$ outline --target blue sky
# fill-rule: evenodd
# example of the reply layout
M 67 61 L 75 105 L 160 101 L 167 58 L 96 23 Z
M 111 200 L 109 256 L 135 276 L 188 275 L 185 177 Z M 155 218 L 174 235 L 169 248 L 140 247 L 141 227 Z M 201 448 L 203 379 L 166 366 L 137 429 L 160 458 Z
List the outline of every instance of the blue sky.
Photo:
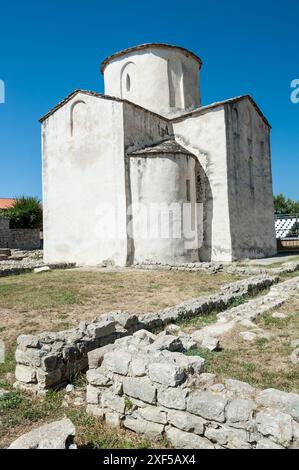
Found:
M 295 199 L 299 199 L 299 104 L 292 104 L 290 98 L 291 91 L 290 84 L 293 79 L 299 78 L 299 0 L 272 1 L 268 0 L 230 0 L 224 1 L 180 0 L 162 1 L 112 0 L 108 3 L 101 0 L 36 0 L 19 1 L 11 0 L 0 2 L 0 79 L 4 80 L 6 88 L 6 104 L 0 104 L 0 197 L 11 197 L 23 194 L 41 196 L 41 151 L 39 118 L 71 91 L 80 88 L 103 92 L 103 81 L 99 71 L 100 62 L 107 56 L 126 47 L 147 42 L 164 42 L 180 45 L 193 51 L 202 58 L 201 85 L 202 100 L 204 104 L 242 94 L 252 94 L 272 125 L 272 161 L 274 193 L 282 192 Z

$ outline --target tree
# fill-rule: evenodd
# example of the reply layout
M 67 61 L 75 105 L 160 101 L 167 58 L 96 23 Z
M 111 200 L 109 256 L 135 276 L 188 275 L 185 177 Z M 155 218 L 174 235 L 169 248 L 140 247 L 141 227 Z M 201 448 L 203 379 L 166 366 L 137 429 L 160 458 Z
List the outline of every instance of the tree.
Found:
M 17 198 L 13 206 L 5 211 L 5 215 L 10 218 L 10 228 L 32 229 L 41 228 L 42 224 L 42 208 L 41 203 L 39 199 L 35 197 L 31 197 L 21 196 L 23 197 Z
M 274 196 L 274 202 L 275 214 L 280 215 L 280 214 L 297 215 L 299 214 L 299 201 L 295 201 L 289 198 L 287 198 L 281 193 L 276 196 Z

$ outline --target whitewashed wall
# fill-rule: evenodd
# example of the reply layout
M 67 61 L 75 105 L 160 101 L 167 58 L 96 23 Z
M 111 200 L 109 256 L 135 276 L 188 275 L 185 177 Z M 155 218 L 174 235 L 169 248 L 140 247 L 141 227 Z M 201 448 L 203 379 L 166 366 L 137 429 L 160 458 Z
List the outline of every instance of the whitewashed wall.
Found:
M 111 60 L 107 65 L 104 71 L 105 94 L 129 100 L 159 114 L 168 115 L 180 110 L 195 109 L 200 105 L 199 82 L 199 63 L 191 56 L 176 48 L 159 48 L 151 47 L 147 49 L 136 50 Z
M 274 226 L 274 213 L 270 151 L 270 129 L 249 100 L 245 99 L 226 106 L 228 145 L 228 186 L 230 219 L 232 242 L 233 259 L 248 258 L 256 258 L 275 255 L 277 249 Z
M 184 147 L 196 156 L 206 176 L 205 195 L 204 202 L 204 244 L 200 252 L 200 257 L 201 261 L 231 261 L 232 257 L 231 246 L 231 232 L 229 216 L 228 197 L 227 160 L 227 145 L 224 107 L 220 106 L 201 113 L 195 113 L 185 118 L 178 118 L 173 121 L 173 127 L 176 140 Z
M 125 180 L 122 103 L 79 93 L 43 122 L 43 191 L 44 213 L 44 254 L 46 262 L 74 262 L 93 265 L 110 258 L 117 264 L 123 265 L 126 261 L 127 249 L 125 224 L 126 220 Z M 117 236 L 113 236 L 112 228 L 115 223 L 115 215 L 118 223 Z M 108 209 L 103 217 L 99 218 L 99 211 L 106 209 L 102 204 L 107 204 Z

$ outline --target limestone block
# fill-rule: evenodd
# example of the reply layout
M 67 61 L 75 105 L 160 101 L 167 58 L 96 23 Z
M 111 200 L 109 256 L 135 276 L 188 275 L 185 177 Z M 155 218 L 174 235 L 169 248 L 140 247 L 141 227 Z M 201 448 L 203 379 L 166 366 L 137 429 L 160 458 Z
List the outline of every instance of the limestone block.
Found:
M 225 418 L 225 414 L 224 411 L 227 404 L 227 399 L 226 399 L 207 391 L 202 391 L 200 392 L 195 392 L 190 395 L 187 400 L 187 409 L 189 412 L 210 420 L 213 420 L 219 422 L 224 422 Z
M 188 394 L 188 390 L 180 388 L 170 388 L 158 387 L 157 398 L 159 404 L 167 408 L 181 410 L 186 410 L 186 398 Z
M 257 442 L 256 449 L 284 449 L 284 447 L 276 443 L 271 440 L 266 438 L 262 438 Z
M 186 378 L 186 374 L 185 370 L 181 367 L 172 364 L 166 363 L 155 363 L 149 364 L 148 370 L 150 379 L 155 382 L 168 386 L 175 387 L 183 382 Z
M 191 432 L 200 435 L 204 435 L 204 424 L 207 422 L 201 418 L 191 414 L 187 412 L 169 410 L 167 414 L 168 414 L 168 422 L 175 427 L 187 432 Z
M 299 423 L 293 421 L 292 425 L 293 427 L 293 440 L 290 447 L 293 449 L 299 449 Z
M 183 346 L 181 340 L 177 336 L 167 335 L 160 335 L 154 342 L 151 346 L 151 350 L 154 351 L 162 350 L 177 351 L 181 351 L 183 350 Z
M 126 375 L 128 372 L 130 363 L 132 359 L 132 355 L 129 353 L 123 350 L 116 350 L 118 351 L 114 351 L 106 353 L 104 357 L 103 364 L 106 368 L 112 372 L 122 375 Z
M 113 344 L 109 344 L 100 348 L 95 349 L 89 352 L 88 353 L 88 364 L 90 369 L 99 367 L 102 363 L 105 354 L 115 349 L 114 345 Z
M 143 344 L 147 344 L 149 345 L 153 343 L 157 338 L 157 336 L 149 331 L 145 330 L 146 329 L 142 329 L 140 330 L 139 330 L 133 334 L 133 337 L 138 339 L 142 341 Z
M 214 445 L 207 439 L 194 434 L 188 433 L 174 427 L 168 427 L 166 430 L 166 436 L 174 447 L 180 449 L 213 449 Z
M 41 364 L 41 359 L 42 353 L 40 349 L 32 348 L 28 348 L 20 349 L 22 348 L 17 348 L 15 353 L 15 357 L 16 363 L 34 367 L 39 367 Z
M 158 407 L 152 406 L 148 406 L 141 408 L 139 411 L 139 415 L 144 419 L 148 421 L 150 421 L 161 424 L 167 424 L 167 415 L 165 411 Z
M 17 337 L 17 343 L 20 347 L 25 348 L 40 348 L 40 344 L 39 339 L 37 336 L 33 335 L 25 335 L 23 334 Z
M 98 405 L 99 403 L 99 399 L 100 391 L 98 388 L 91 385 L 87 385 L 86 390 L 86 402 L 89 404 L 93 404 Z
M 292 440 L 293 434 L 292 419 L 290 415 L 274 410 L 269 409 L 259 412 L 256 416 L 257 430 L 266 437 L 269 437 L 277 443 L 284 446 L 288 446 Z
M 299 421 L 299 395 L 293 393 L 289 393 L 274 389 L 266 389 L 259 393 L 256 398 L 257 403 L 265 407 L 272 407 L 277 409 L 290 415 L 297 421 Z
M 249 427 L 252 419 L 254 410 L 256 409 L 256 405 L 253 400 L 239 399 L 235 399 L 228 404 L 226 408 L 226 412 L 227 422 L 231 424 L 236 427 Z
M 75 434 L 76 432 L 75 427 L 69 419 L 62 419 L 62 420 L 50 423 L 37 428 L 30 432 L 23 435 L 13 442 L 9 447 L 9 449 L 61 449 L 76 448 L 73 443 Z
M 122 326 L 124 329 L 129 330 L 137 326 L 138 321 L 138 317 L 136 315 L 125 312 L 119 311 L 121 312 L 114 312 L 108 315 L 109 319 L 110 319 L 115 322 Z M 101 318 L 100 316 L 99 319 Z
M 178 325 L 174 324 L 170 324 L 166 326 L 165 330 L 167 334 L 174 335 L 178 335 L 181 331 L 181 329 Z
M 150 381 L 147 377 L 142 377 L 138 378 L 132 377 L 124 377 L 123 382 L 123 392 L 127 395 L 134 398 L 144 401 L 144 402 L 152 404 L 156 402 L 156 388 Z
M 239 429 L 235 429 L 226 425 L 218 426 L 212 424 L 206 428 L 205 432 L 205 436 L 210 440 L 222 446 L 233 449 L 249 449 L 252 447 L 248 441 L 248 434 L 245 430 Z
M 190 368 L 192 372 L 196 374 L 200 374 L 202 373 L 204 368 L 205 360 L 199 356 L 186 356 L 187 361 L 189 368 L 190 371 Z
M 150 359 L 149 355 L 143 354 L 139 354 L 135 357 L 133 356 L 130 367 L 129 371 L 129 375 L 131 375 L 137 377 L 145 376 L 147 373 L 147 369 Z
M 235 393 L 238 397 L 243 398 L 250 398 L 248 399 L 255 397 L 256 391 L 256 389 L 250 385 L 248 383 L 237 380 L 231 379 L 226 379 L 225 381 L 225 385 L 226 389 Z
M 125 410 L 125 401 L 124 397 L 122 397 L 115 395 L 109 390 L 104 390 L 101 396 L 101 403 L 104 409 L 105 408 L 115 411 L 121 414 L 124 414 Z
M 86 377 L 89 384 L 97 386 L 105 386 L 111 383 L 110 379 L 104 375 L 102 373 L 102 368 L 98 368 L 94 369 L 89 369 L 86 374 Z
M 28 383 L 36 383 L 36 370 L 33 368 L 24 365 L 20 365 L 18 363 L 15 370 L 15 374 L 16 380 L 21 382 Z
M 37 267 L 33 269 L 34 273 L 41 273 L 50 271 L 52 269 L 48 266 L 40 266 L 42 267 Z
M 124 427 L 125 427 L 139 434 L 143 434 L 147 436 L 152 439 L 155 439 L 160 438 L 164 430 L 164 426 L 161 424 L 156 423 L 147 421 L 140 418 L 135 419 L 129 416 L 128 416 L 124 419 L 123 423 Z
M 215 351 L 219 349 L 220 345 L 219 339 L 209 336 L 204 336 L 201 345 L 202 347 L 211 351 Z
M 197 348 L 197 344 L 196 341 L 193 340 L 191 336 L 180 336 L 180 338 L 184 351 L 189 351 Z
M 97 339 L 107 336 L 108 336 L 115 332 L 115 323 L 116 322 L 107 320 L 105 321 L 101 321 L 94 323 L 92 323 L 88 325 L 87 330 L 90 336 Z

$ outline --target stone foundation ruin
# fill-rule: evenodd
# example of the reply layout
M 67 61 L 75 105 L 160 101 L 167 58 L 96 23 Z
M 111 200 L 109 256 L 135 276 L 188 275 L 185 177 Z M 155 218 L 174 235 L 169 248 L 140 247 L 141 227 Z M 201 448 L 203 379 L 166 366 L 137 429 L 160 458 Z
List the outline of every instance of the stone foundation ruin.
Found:
M 37 335 L 20 335 L 16 352 L 16 387 L 39 393 L 51 388 L 60 388 L 72 379 L 79 371 L 86 370 L 87 387 L 86 398 L 88 413 L 106 421 L 109 425 L 123 427 L 153 439 L 166 438 L 174 448 L 215 449 L 225 448 L 238 449 L 299 448 L 299 395 L 273 389 L 259 390 L 244 382 L 228 379 L 220 383 L 214 374 L 204 372 L 204 358 L 192 352 L 206 335 L 217 336 L 215 328 L 219 330 L 234 326 L 238 322 L 250 322 L 258 316 L 283 303 L 299 285 L 299 277 L 293 278 L 277 284 L 278 278 L 265 275 L 236 282 L 223 287 L 219 293 L 186 301 L 179 305 L 154 313 L 139 316 L 121 312 L 103 315 L 92 322 L 81 322 L 78 328 L 54 333 L 47 332 Z M 199 330 L 190 336 L 184 333 L 177 336 L 173 334 L 178 326 L 169 324 L 218 311 L 218 321 Z M 234 300 L 239 301 L 271 286 L 267 293 L 234 307 Z

